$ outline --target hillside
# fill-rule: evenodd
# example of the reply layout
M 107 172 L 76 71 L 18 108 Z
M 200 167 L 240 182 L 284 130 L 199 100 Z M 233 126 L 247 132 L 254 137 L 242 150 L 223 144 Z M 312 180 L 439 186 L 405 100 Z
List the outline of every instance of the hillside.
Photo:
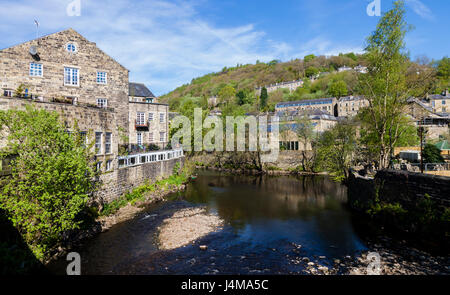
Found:
M 223 112 L 226 106 L 231 111 L 236 113 L 264 110 L 273 110 L 276 103 L 283 101 L 288 101 L 324 97 L 354 95 L 358 94 L 357 83 L 357 73 L 353 71 L 337 72 L 338 68 L 345 66 L 354 67 L 359 65 L 366 66 L 365 56 L 352 53 L 348 53 L 330 57 L 309 55 L 302 59 L 298 59 L 287 62 L 273 61 L 266 63 L 258 62 L 254 64 L 240 65 L 230 68 L 225 67 L 221 72 L 208 74 L 192 80 L 190 84 L 186 84 L 161 97 L 162 101 L 170 104 L 171 110 L 180 111 L 184 103 L 189 102 L 193 103 L 204 108 L 208 107 L 207 98 L 217 95 L 219 102 L 228 102 L 220 107 Z M 417 62 L 411 62 L 409 72 L 412 79 L 428 80 L 425 86 L 417 92 L 418 96 L 428 93 L 440 92 L 446 84 L 448 88 L 448 78 L 446 83 L 438 83 L 436 77 L 438 73 L 438 63 L 434 62 L 423 63 Z M 291 93 L 287 89 L 282 89 L 269 93 L 267 100 L 262 102 L 254 88 L 280 82 L 298 80 L 299 78 L 305 80 L 305 85 Z M 311 82 L 310 77 L 316 77 L 320 73 L 320 77 Z M 449 62 L 445 57 L 441 62 Z M 415 75 L 418 71 L 420 75 Z

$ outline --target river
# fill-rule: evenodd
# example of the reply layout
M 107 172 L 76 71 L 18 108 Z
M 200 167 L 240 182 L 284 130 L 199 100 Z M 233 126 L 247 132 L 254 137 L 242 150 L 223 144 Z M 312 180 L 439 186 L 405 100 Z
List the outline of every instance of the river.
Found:
M 113 226 L 109 231 L 102 233 L 86 242 L 80 249 L 74 249 L 81 254 L 81 268 L 83 274 L 291 274 L 302 274 L 305 269 L 305 264 L 298 261 L 317 261 L 326 266 L 332 265 L 335 260 L 355 255 L 367 249 L 356 223 L 345 206 L 346 200 L 346 187 L 332 181 L 326 176 L 254 176 L 234 175 L 203 171 L 194 182 L 189 184 L 186 190 L 169 197 L 170 201 L 152 205 L 134 219 Z M 206 206 L 208 212 L 216 214 L 225 221 L 224 227 L 199 239 L 193 244 L 172 250 L 159 250 L 157 243 L 157 229 L 161 222 L 180 209 L 194 206 Z M 67 263 L 63 258 L 49 265 L 51 271 L 58 274 L 64 274 Z M 208 245 L 208 251 L 199 251 L 199 245 Z

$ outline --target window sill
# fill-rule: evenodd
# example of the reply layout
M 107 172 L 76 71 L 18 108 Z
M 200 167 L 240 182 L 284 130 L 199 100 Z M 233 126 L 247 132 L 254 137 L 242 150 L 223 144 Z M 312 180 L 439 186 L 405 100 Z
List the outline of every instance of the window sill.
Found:
M 80 85 L 76 85 L 64 84 L 65 87 L 78 88 L 80 87 Z

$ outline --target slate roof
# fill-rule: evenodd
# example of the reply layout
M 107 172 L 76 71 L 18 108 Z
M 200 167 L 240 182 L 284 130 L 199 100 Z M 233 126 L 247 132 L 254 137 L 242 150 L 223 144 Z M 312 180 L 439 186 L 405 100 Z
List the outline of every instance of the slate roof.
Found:
M 142 83 L 138 83 L 130 82 L 129 85 L 129 96 L 140 97 L 155 97 L 153 93 Z
M 289 107 L 302 106 L 308 105 L 327 104 L 332 103 L 332 102 L 334 98 L 322 98 L 318 99 L 314 99 L 297 101 L 282 102 L 277 104 L 276 107 L 277 108 Z

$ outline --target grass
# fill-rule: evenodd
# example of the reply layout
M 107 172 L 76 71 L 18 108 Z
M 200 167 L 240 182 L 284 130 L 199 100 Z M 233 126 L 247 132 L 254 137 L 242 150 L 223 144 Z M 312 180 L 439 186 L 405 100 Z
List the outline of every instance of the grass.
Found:
M 144 201 L 153 193 L 158 192 L 162 192 L 170 190 L 171 188 L 178 187 L 187 182 L 192 173 L 192 165 L 186 162 L 182 170 L 178 164 L 174 168 L 173 174 L 167 178 L 159 180 L 153 183 L 148 182 L 133 189 L 127 193 L 123 195 L 117 199 L 105 205 L 100 213 L 100 216 L 108 216 L 113 214 L 117 212 L 120 208 L 124 207 L 129 204 L 133 205 L 140 201 Z

